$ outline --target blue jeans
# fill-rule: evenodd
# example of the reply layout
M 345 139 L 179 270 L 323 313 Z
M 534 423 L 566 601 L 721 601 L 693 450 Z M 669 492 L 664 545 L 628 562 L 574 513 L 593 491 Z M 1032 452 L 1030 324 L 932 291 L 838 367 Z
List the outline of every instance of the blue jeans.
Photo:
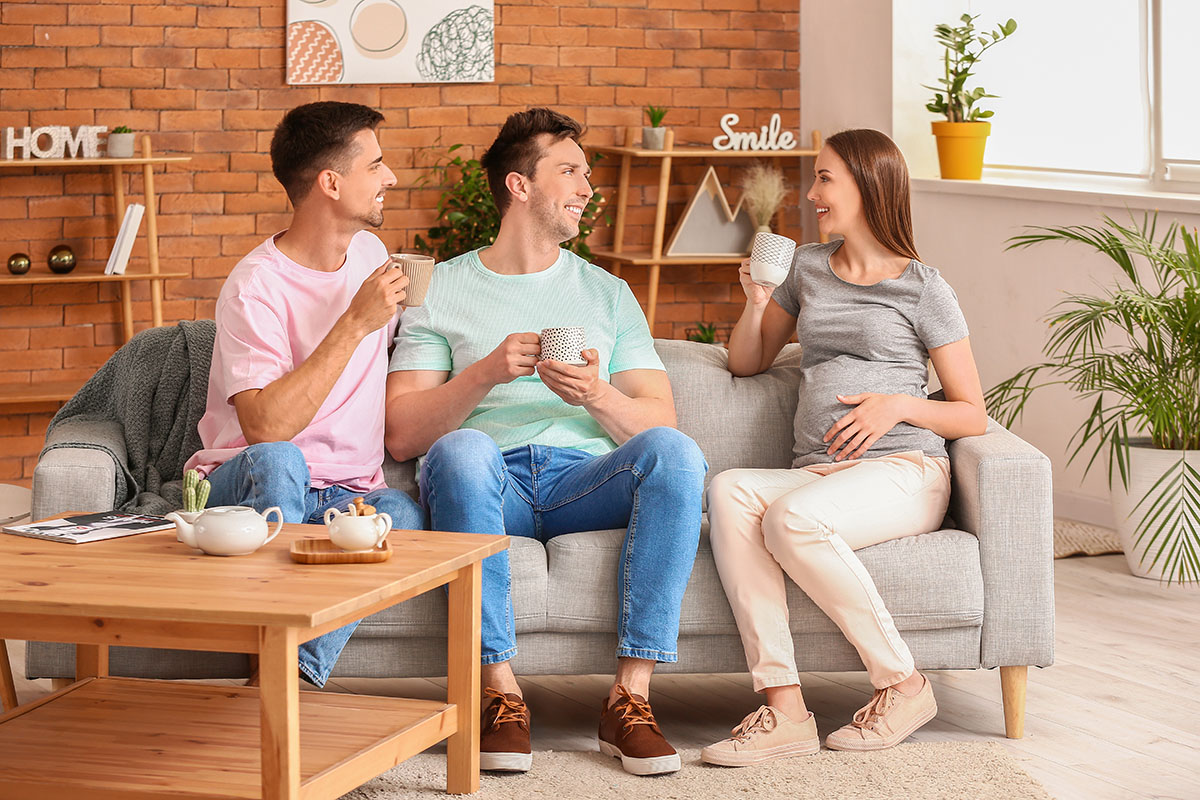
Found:
M 656 427 L 635 436 L 609 454 L 596 456 L 574 449 L 535 445 L 517 447 L 501 453 L 493 440 L 479 431 L 463 429 L 444 435 L 431 447 L 423 463 L 420 479 L 422 501 L 430 509 L 431 529 L 528 537 L 544 542 L 565 533 L 627 527 L 618 576 L 621 604 L 616 656 L 671 662 L 679 660 L 676 651 L 681 600 L 692 569 L 699 538 L 702 487 L 708 464 L 692 439 L 672 428 Z M 485 559 L 482 566 L 482 663 L 491 664 L 509 660 L 517 654 L 508 552 L 504 551 Z
M 289 441 L 253 444 L 213 471 L 208 477 L 212 486 L 208 506 L 245 505 L 261 512 L 273 506 L 280 507 L 284 522 L 322 524 L 325 511 L 330 508 L 344 509 L 356 496 L 363 496 L 366 503 L 389 515 L 395 528 L 423 530 L 426 522 L 424 510 L 404 492 L 388 488 L 377 489 L 362 495 L 337 485 L 319 489 L 309 486 L 310 473 L 301 450 Z M 302 676 L 317 686 L 323 686 L 350 636 L 358 625 L 358 621 L 299 645 L 298 651 L 299 669 Z

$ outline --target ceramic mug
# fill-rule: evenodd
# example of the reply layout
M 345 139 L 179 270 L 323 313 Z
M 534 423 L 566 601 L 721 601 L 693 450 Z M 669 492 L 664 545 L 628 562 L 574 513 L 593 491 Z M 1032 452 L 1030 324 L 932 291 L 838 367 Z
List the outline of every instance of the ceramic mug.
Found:
M 750 260 L 750 271 L 752 280 L 761 285 L 772 288 L 783 283 L 789 274 L 796 247 L 796 242 L 787 237 L 767 232 L 759 232 L 754 236 Z
M 542 329 L 539 334 L 540 342 L 540 352 L 537 360 L 551 360 L 575 366 L 586 366 L 586 361 L 582 358 L 581 353 L 586 347 L 585 331 L 584 327 L 556 327 Z

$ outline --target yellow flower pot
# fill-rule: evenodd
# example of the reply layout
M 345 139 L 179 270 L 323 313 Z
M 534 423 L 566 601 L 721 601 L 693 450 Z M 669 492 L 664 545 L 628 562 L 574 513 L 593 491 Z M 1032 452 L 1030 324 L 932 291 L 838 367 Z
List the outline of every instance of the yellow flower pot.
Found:
M 932 131 L 936 138 L 939 160 L 940 174 L 943 179 L 977 180 L 981 178 L 985 144 L 991 128 L 991 122 L 935 122 L 931 123 Z

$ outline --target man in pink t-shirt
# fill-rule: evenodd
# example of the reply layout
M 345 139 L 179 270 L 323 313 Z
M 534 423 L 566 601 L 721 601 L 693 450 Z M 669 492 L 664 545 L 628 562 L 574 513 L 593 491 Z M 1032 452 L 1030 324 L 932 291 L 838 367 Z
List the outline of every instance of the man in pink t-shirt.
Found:
M 277 127 L 271 145 L 272 168 L 295 209 L 290 228 L 265 240 L 235 266 L 223 287 L 216 304 L 216 333 L 205 413 L 198 427 L 203 446 L 185 465 L 206 474 L 212 485 L 209 505 L 246 505 L 261 511 L 277 505 L 288 523 L 319 523 L 328 508 L 345 508 L 356 496 L 392 518 L 394 528 L 424 529 L 425 513 L 408 494 L 385 486 L 382 472 L 387 349 L 393 335 L 408 280 L 399 269 L 389 269 L 387 247 L 368 229 L 382 226 L 384 195 L 397 179 L 384 163 L 375 131 L 384 117 L 370 107 L 340 102 L 318 102 L 291 109 Z M 350 625 L 299 646 L 299 665 L 302 676 L 321 687 L 355 626 Z

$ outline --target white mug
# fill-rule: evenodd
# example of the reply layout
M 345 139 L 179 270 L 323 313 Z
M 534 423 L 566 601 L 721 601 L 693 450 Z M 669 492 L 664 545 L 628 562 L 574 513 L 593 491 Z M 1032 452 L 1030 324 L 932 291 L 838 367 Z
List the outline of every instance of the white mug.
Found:
M 796 242 L 787 237 L 767 232 L 758 232 L 754 236 L 750 260 L 750 271 L 752 280 L 761 285 L 773 288 L 783 283 L 789 274 L 796 247 Z

